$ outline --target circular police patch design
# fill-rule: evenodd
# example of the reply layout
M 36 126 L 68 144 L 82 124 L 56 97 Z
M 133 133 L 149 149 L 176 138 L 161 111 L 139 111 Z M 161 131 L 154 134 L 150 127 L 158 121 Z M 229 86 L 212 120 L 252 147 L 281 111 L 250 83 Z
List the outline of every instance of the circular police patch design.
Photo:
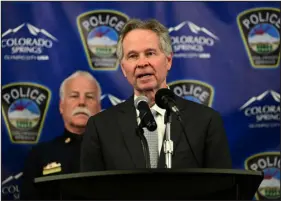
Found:
M 2 112 L 11 141 L 13 143 L 19 143 L 30 144 L 37 143 L 40 137 L 41 132 L 44 122 L 47 110 L 51 96 L 51 93 L 49 89 L 41 85 L 33 83 L 22 82 L 8 84 L 3 86 L 2 91 Z
M 280 152 L 263 152 L 265 153 L 261 153 L 255 154 L 249 157 L 245 160 L 245 169 L 249 170 L 258 171 L 263 171 L 264 173 L 264 178 L 259 187 L 255 196 L 257 200 L 279 200 L 280 198 Z
M 113 10 L 96 10 L 80 14 L 77 18 L 77 24 L 86 55 L 90 66 L 92 70 L 117 70 L 119 64 L 116 52 L 118 38 L 121 31 L 126 22 L 130 19 L 128 16 L 121 12 Z

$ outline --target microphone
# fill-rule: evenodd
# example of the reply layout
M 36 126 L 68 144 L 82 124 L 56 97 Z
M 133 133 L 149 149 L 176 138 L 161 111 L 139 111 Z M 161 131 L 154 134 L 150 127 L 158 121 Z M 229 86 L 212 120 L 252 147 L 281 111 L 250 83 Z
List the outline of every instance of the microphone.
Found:
M 198 167 L 200 167 L 200 164 L 193 150 L 187 135 L 183 122 L 181 118 L 180 113 L 175 101 L 175 94 L 170 90 L 166 88 L 162 88 L 158 90 L 155 95 L 155 101 L 158 106 L 163 109 L 166 109 L 167 111 L 171 111 L 177 115 L 177 119 L 179 120 L 181 127 L 184 133 L 184 135 L 189 147 Z M 169 112 L 168 113 L 169 115 Z
M 145 127 L 150 131 L 155 131 L 157 127 L 156 121 L 155 120 L 152 114 L 148 104 L 148 98 L 145 96 L 139 96 L 134 102 L 135 107 L 139 110 L 140 114 L 141 125 L 142 123 L 144 127 Z
M 166 88 L 160 88 L 156 93 L 155 97 L 155 101 L 158 106 L 163 109 L 169 110 L 173 112 L 177 115 L 178 118 L 180 118 L 180 113 L 178 107 L 176 106 L 175 99 L 175 94 L 170 90 Z

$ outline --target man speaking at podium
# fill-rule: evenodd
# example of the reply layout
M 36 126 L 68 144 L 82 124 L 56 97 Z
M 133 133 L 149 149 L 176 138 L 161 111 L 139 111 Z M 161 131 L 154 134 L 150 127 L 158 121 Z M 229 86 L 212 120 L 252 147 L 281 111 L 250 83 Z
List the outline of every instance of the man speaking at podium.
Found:
M 166 83 L 167 74 L 172 65 L 172 46 L 167 28 L 155 20 L 142 21 L 137 19 L 130 19 L 124 27 L 119 38 L 117 49 L 117 53 L 124 76 L 133 87 L 134 93 L 129 99 L 96 115 L 89 118 L 82 143 L 81 148 L 81 171 L 120 170 L 126 170 L 140 168 L 167 168 L 167 160 L 165 156 L 172 153 L 170 168 L 219 168 L 228 169 L 232 168 L 230 154 L 226 135 L 224 129 L 222 120 L 219 113 L 208 107 L 167 93 L 168 87 Z M 168 132 L 173 146 L 164 146 L 165 140 Z M 165 117 L 168 111 L 171 117 L 169 127 L 167 120 L 169 116 Z M 159 88 L 164 91 L 158 94 Z M 171 110 L 166 110 L 169 106 Z M 137 126 L 140 122 L 142 126 Z M 159 100 L 157 104 L 157 95 Z

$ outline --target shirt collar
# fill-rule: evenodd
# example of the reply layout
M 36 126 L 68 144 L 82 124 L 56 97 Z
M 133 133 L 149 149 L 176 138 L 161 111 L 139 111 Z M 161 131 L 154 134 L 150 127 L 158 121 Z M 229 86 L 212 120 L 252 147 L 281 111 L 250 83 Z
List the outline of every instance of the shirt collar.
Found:
M 64 138 L 68 139 L 67 138 L 78 140 L 82 140 L 83 136 L 83 134 L 78 134 L 71 132 L 65 128 L 64 129 L 64 134 L 63 132 Z

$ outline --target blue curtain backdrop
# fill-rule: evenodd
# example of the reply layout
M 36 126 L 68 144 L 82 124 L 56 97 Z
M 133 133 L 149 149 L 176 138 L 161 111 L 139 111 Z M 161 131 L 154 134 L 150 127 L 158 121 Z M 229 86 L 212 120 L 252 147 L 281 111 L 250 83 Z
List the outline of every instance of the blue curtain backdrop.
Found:
M 254 199 L 280 199 L 280 46 L 280 4 L 276 2 L 2 2 L 2 31 L 1 35 L 2 53 L 2 72 L 1 76 L 2 86 L 2 199 L 20 199 L 20 183 L 24 159 L 31 147 L 40 142 L 51 140 L 63 132 L 63 122 L 58 110 L 59 98 L 59 87 L 64 78 L 77 70 L 86 70 L 93 74 L 102 87 L 102 108 L 106 109 L 128 98 L 134 92 L 124 77 L 117 62 L 115 52 L 118 35 L 124 24 L 129 18 L 138 18 L 142 19 L 155 18 L 168 27 L 172 39 L 174 54 L 173 64 L 167 79 L 169 86 L 177 95 L 209 106 L 220 112 L 223 118 L 230 145 L 233 162 L 233 168 L 240 169 L 263 170 L 266 176 Z

